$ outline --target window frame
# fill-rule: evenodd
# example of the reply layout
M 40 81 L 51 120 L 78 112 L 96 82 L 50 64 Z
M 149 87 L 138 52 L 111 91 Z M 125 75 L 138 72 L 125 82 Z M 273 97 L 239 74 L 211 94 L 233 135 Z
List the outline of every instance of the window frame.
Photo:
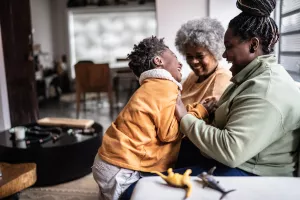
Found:
M 285 13 L 283 13 L 283 4 L 285 0 L 277 0 L 277 7 L 279 7 L 279 9 L 275 10 L 275 19 L 279 26 L 278 29 L 279 27 L 280 36 L 278 45 L 277 50 L 278 62 L 281 63 L 282 59 L 281 60 L 281 56 L 287 56 L 296 57 L 300 59 L 300 51 L 284 51 L 282 47 L 282 41 L 284 36 L 292 36 L 296 35 L 300 37 L 300 26 L 298 30 L 288 31 L 287 31 L 283 33 L 281 32 L 282 26 L 282 22 L 284 18 L 291 16 L 295 14 L 300 14 L 300 8 L 297 8 L 289 11 Z M 299 69 L 298 73 L 294 72 L 292 72 L 286 69 L 287 71 L 293 78 L 297 83 L 297 85 L 300 85 L 300 62 L 299 64 Z M 295 79 L 292 74 L 295 73 L 296 73 L 297 78 Z

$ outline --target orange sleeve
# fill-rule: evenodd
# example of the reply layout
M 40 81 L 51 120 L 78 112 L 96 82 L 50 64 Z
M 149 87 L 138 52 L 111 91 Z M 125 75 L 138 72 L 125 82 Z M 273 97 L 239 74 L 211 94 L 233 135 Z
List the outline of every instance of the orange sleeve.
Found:
M 191 104 L 188 104 L 186 107 L 188 113 L 193 115 L 199 119 L 203 119 L 208 117 L 209 115 L 207 111 L 203 105 L 199 103 L 195 103 Z
M 156 125 L 158 138 L 163 142 L 170 142 L 175 141 L 182 138 L 183 134 L 179 132 L 179 125 L 177 120 L 175 116 L 175 100 L 166 105 L 165 105 L 163 109 L 157 115 L 155 122 Z

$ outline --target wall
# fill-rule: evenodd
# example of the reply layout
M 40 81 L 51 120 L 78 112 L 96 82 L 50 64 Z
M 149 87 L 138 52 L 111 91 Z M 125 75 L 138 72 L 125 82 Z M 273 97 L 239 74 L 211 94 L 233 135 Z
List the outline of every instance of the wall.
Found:
M 230 20 L 241 12 L 236 6 L 236 0 L 209 0 L 209 15 L 210 17 L 218 19 L 221 22 L 225 29 L 227 28 Z
M 2 45 L 1 28 L 0 30 L 0 131 L 10 128 L 11 124 L 10 119 L 9 105 L 8 101 L 7 88 L 4 63 L 3 50 Z
M 31 14 L 32 25 L 33 31 L 33 36 L 34 44 L 41 44 L 41 49 L 43 52 L 47 52 L 51 54 L 53 54 L 53 40 L 52 33 L 53 27 L 52 29 L 51 9 L 50 4 L 51 6 L 51 0 L 30 0 Z
M 69 50 L 68 45 L 69 47 L 68 29 L 68 25 L 67 6 L 67 1 L 69 0 L 51 0 L 51 7 L 50 5 L 51 11 L 51 16 L 53 31 L 52 29 L 53 40 L 54 58 L 59 58 L 63 54 L 69 55 Z
M 225 29 L 226 30 L 231 19 L 238 15 L 241 11 L 236 7 L 236 0 L 209 0 L 209 15 L 211 18 L 215 18 L 219 20 Z M 230 68 L 231 64 L 227 64 L 229 63 L 224 59 L 220 62 L 223 67 Z
M 183 65 L 183 79 L 187 76 L 190 71 L 190 69 L 183 58 L 176 49 L 175 44 L 175 39 L 176 33 L 183 23 L 191 19 L 200 18 L 208 16 L 208 0 L 157 0 L 156 3 L 157 20 L 158 26 L 158 37 L 165 37 L 165 42 L 176 55 Z

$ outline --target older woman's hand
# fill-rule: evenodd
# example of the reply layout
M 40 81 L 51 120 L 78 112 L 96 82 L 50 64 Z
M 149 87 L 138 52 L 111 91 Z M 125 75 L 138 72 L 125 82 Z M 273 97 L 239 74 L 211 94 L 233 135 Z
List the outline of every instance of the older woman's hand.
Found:
M 202 101 L 200 102 L 206 109 L 209 114 L 214 113 L 217 108 L 217 100 L 216 98 L 212 96 L 213 97 L 208 97 Z
M 181 95 L 178 95 L 176 103 L 175 112 L 175 116 L 180 123 L 181 118 L 187 114 L 187 112 L 186 108 L 183 103 L 181 99 Z

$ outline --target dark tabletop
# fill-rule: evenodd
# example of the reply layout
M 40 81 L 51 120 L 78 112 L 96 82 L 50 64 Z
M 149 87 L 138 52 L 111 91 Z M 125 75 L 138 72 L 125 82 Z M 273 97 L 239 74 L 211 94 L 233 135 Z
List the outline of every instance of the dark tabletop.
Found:
M 86 134 L 68 134 L 67 131 L 68 130 L 73 128 L 64 127 L 62 130 L 63 130 L 60 134 L 56 134 L 60 137 L 56 140 L 55 141 L 51 139 L 51 140 L 41 143 L 36 143 L 28 144 L 27 145 L 25 140 L 18 141 L 14 140 L 14 133 L 10 133 L 10 132 L 11 131 L 7 130 L 0 132 L 0 146 L 10 148 L 16 148 L 25 149 L 38 146 L 44 148 L 56 147 L 75 144 L 78 143 L 97 137 L 99 137 L 99 134 L 102 134 L 102 126 L 96 123 L 92 126 L 94 128 L 95 132 L 88 135 Z M 35 124 L 31 124 L 26 126 L 27 127 L 31 127 L 37 125 Z M 26 139 L 34 139 L 30 137 L 26 136 Z M 80 133 L 80 129 L 75 129 L 73 130 L 78 130 Z M 34 138 L 35 141 L 39 138 Z

